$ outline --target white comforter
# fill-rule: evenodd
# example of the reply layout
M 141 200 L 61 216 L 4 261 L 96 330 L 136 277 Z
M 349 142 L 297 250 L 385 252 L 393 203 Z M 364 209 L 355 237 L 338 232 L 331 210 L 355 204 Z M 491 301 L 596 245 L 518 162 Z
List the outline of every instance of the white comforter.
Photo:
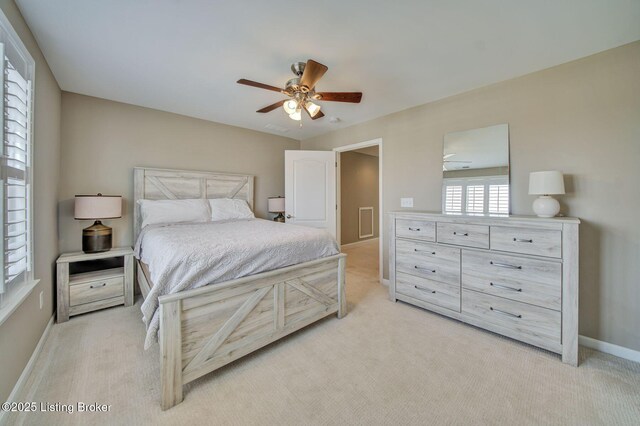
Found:
M 142 230 L 135 247 L 136 257 L 148 265 L 153 287 L 142 305 L 143 319 L 147 327 L 146 349 L 156 340 L 159 326 L 158 297 L 164 295 L 226 281 L 337 254 L 339 249 L 336 241 L 328 232 L 318 229 L 274 222 L 260 219 L 148 226 Z

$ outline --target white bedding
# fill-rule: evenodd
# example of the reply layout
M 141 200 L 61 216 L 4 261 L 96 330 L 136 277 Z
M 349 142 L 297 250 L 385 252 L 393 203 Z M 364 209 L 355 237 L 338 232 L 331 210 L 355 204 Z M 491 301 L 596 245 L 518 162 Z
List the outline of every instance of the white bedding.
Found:
M 143 319 L 147 327 L 146 349 L 156 340 L 159 326 L 158 297 L 221 282 L 289 266 L 340 253 L 337 243 L 328 232 L 318 229 L 274 222 L 260 219 L 146 226 L 140 234 L 135 249 L 136 257 L 148 265 L 153 285 L 142 306 Z

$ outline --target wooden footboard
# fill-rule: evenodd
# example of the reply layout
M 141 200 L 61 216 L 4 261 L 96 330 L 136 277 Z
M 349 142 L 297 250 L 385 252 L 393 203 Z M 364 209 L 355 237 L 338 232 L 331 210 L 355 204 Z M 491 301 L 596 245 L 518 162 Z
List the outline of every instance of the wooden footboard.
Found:
M 338 255 L 223 283 L 160 297 L 160 336 L 162 392 L 161 403 L 163 409 L 167 409 L 181 402 L 183 398 L 183 385 L 337 311 L 339 319 L 346 314 L 345 273 L 345 254 Z

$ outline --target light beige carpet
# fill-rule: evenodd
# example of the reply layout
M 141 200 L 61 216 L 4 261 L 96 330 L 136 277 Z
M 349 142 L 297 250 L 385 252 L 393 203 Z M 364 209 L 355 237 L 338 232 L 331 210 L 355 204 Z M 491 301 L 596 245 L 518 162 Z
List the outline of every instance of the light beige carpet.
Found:
M 640 365 L 582 348 L 580 368 L 563 365 L 555 355 L 401 303 L 390 303 L 385 288 L 377 283 L 377 242 L 348 248 L 348 297 L 350 314 L 340 321 L 333 316 L 188 385 L 183 403 L 164 413 L 159 408 L 159 369 L 158 348 L 143 351 L 144 331 L 138 306 L 114 308 L 73 318 L 67 323 L 54 325 L 22 400 L 71 403 L 79 401 L 112 404 L 108 414 L 65 413 L 25 414 L 9 417 L 9 424 L 59 425 L 102 424 L 122 425 L 197 424 L 309 425 L 314 424 L 549 424 L 577 425 L 640 424 Z

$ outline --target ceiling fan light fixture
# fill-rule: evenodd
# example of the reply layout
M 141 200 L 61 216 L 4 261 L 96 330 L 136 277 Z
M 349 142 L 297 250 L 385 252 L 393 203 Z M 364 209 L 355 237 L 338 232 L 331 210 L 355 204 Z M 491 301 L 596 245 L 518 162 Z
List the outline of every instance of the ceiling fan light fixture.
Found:
M 296 100 L 292 99 L 286 101 L 283 105 L 283 109 L 290 115 L 295 113 L 298 108 L 298 104 Z
M 297 108 L 293 113 L 289 114 L 289 117 L 292 119 L 296 121 L 300 121 L 302 116 L 301 113 L 301 109 Z
M 318 105 L 310 101 L 305 102 L 305 106 L 311 117 L 315 117 L 320 111 L 321 107 Z

